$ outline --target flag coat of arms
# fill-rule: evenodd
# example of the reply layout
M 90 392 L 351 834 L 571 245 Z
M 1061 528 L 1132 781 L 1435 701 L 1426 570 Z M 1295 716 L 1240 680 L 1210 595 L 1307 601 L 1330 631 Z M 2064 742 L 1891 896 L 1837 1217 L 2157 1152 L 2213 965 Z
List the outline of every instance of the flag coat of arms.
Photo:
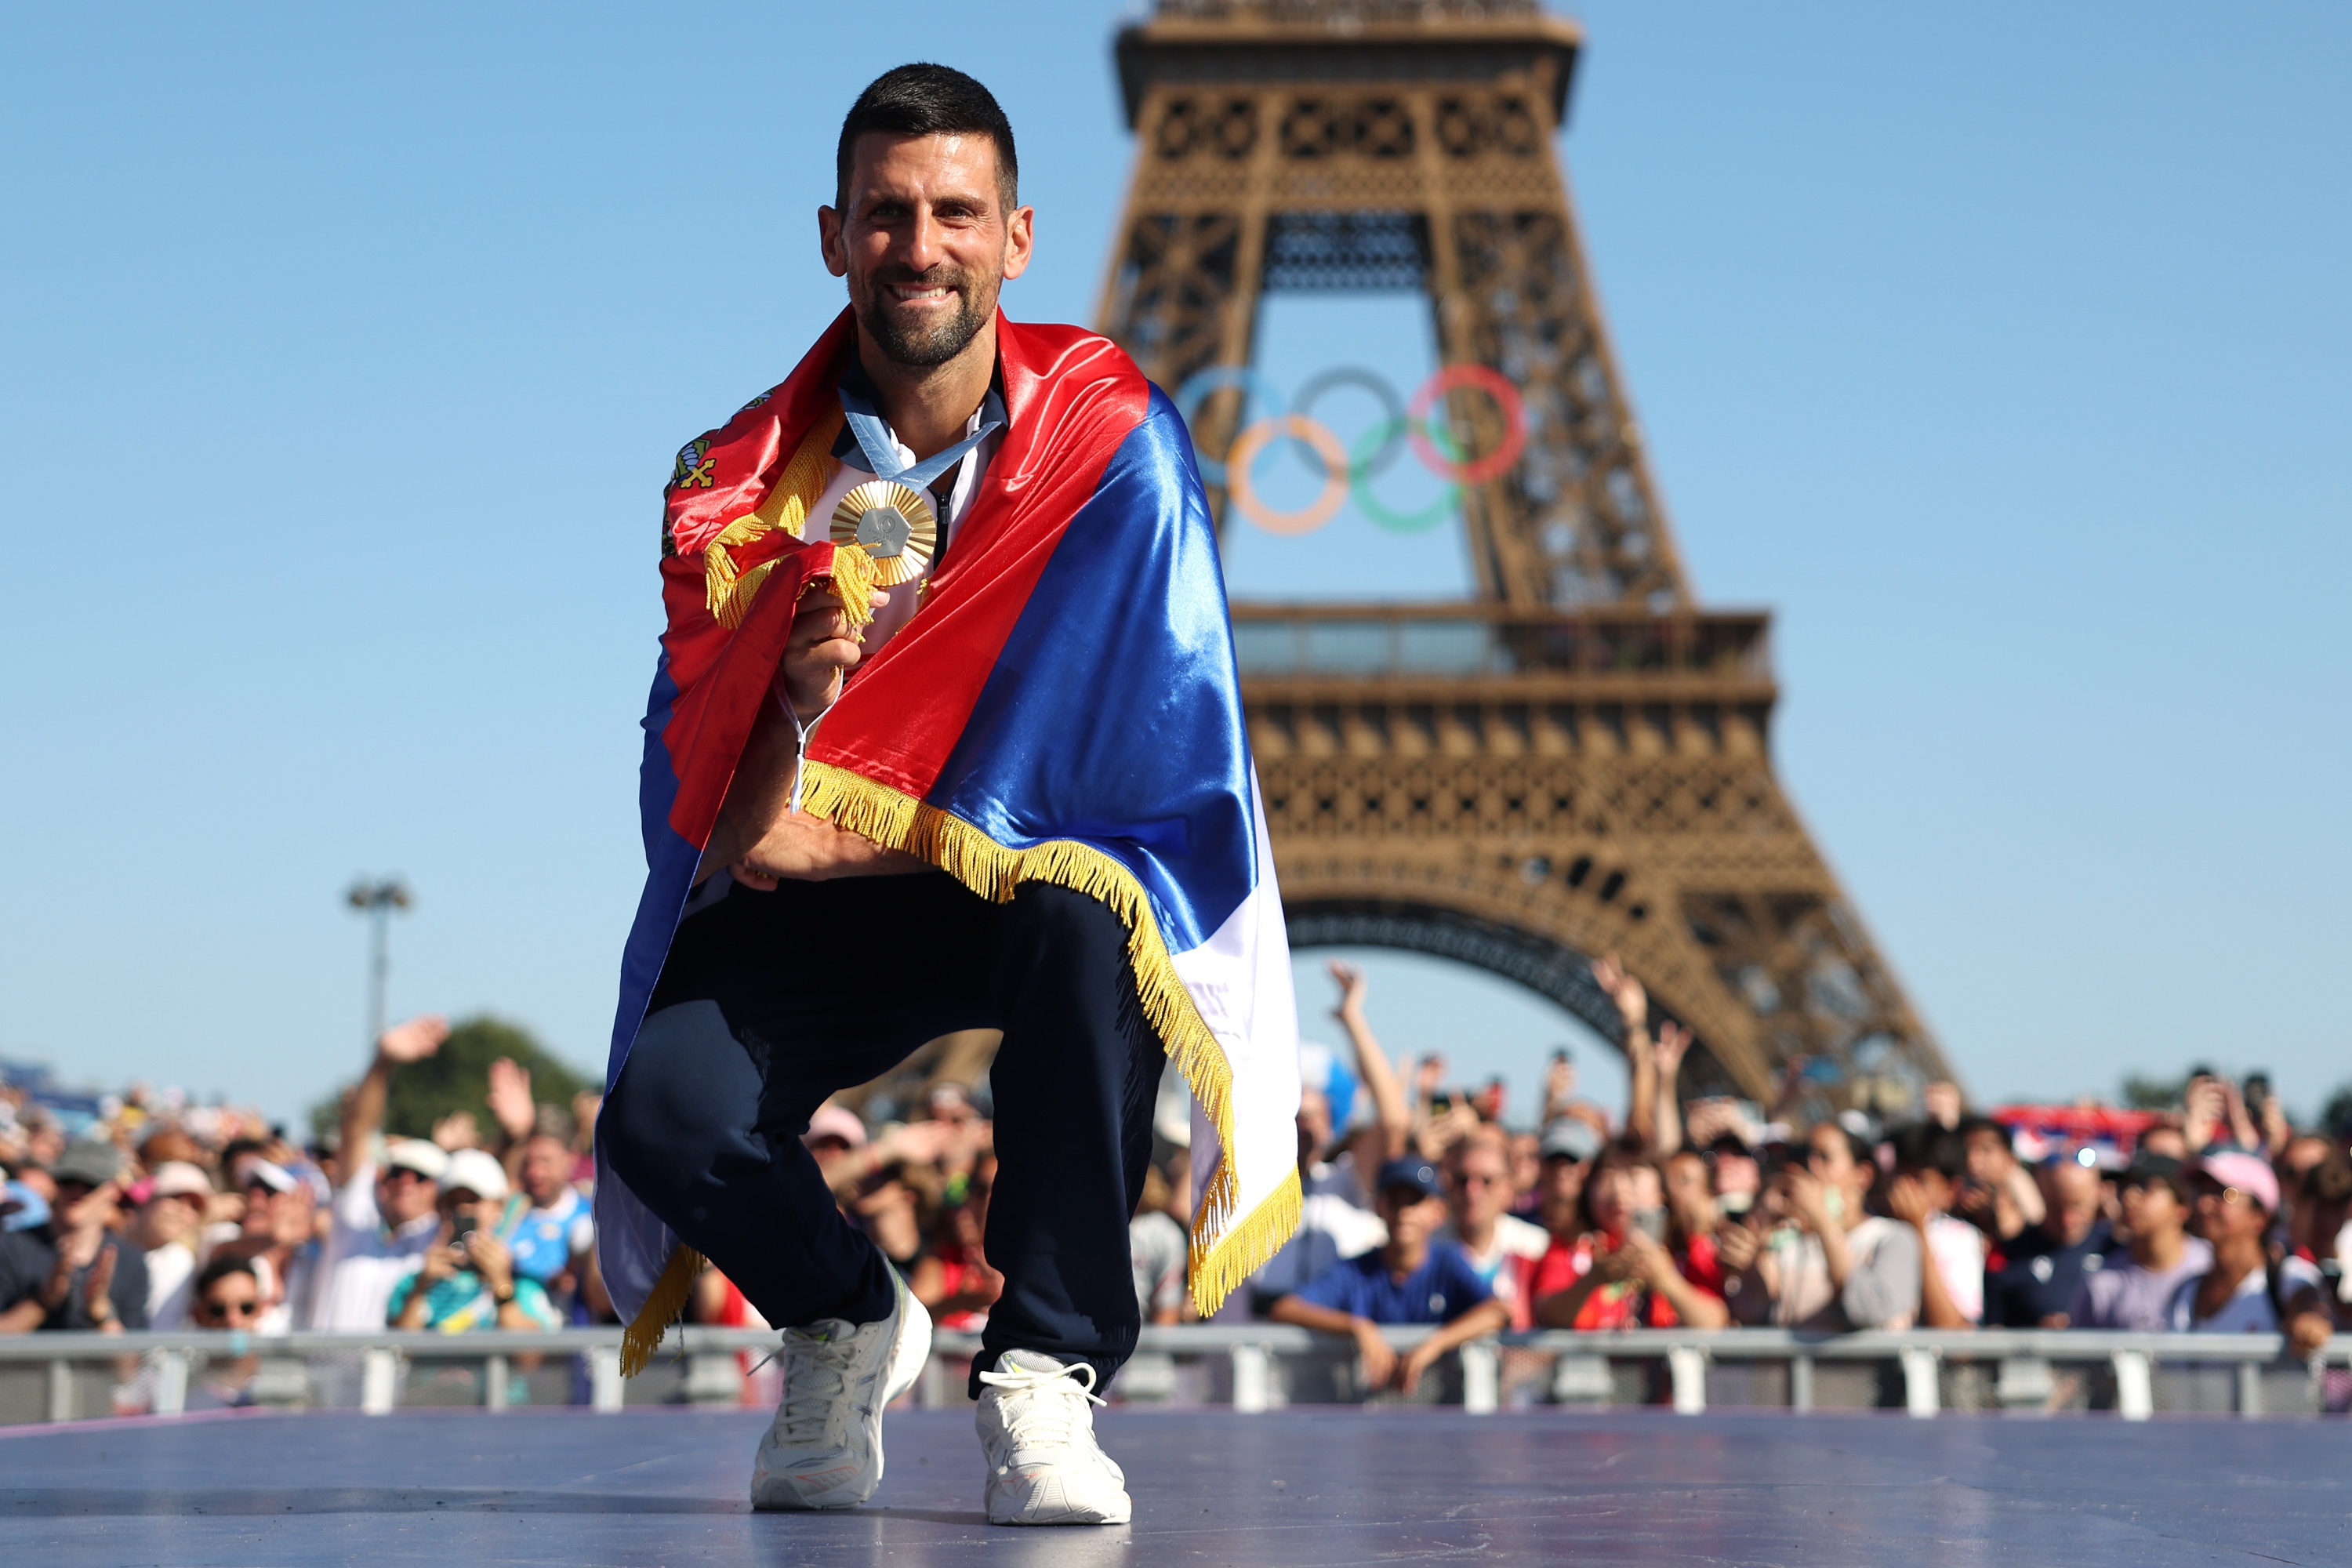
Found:
M 1013 323 L 996 321 L 1007 430 L 915 616 L 855 672 L 807 745 L 801 783 L 803 808 L 937 866 L 982 897 L 1005 900 L 1024 881 L 1051 881 L 1100 899 L 1127 926 L 1129 961 L 1144 1013 L 1192 1090 L 1194 1200 L 1190 1279 L 1198 1308 L 1208 1314 L 1296 1228 L 1300 1203 L 1294 1125 L 1299 1093 L 1296 1015 L 1285 928 L 1247 739 L 1215 536 L 1185 425 L 1171 403 L 1110 341 L 1076 328 Z M 799 599 L 837 584 L 845 602 L 861 605 L 876 567 L 859 545 L 833 543 L 807 514 L 835 470 L 830 450 L 843 421 L 835 387 L 856 347 L 853 318 L 845 310 L 784 383 L 682 451 L 667 496 L 661 570 L 667 622 L 648 705 L 640 795 L 648 877 L 626 949 L 606 1083 L 618 1082 L 728 788 L 776 672 Z M 639 1366 L 684 1305 L 698 1260 L 623 1184 L 600 1153 L 595 1205 L 602 1278 L 630 1331 L 624 1361 Z

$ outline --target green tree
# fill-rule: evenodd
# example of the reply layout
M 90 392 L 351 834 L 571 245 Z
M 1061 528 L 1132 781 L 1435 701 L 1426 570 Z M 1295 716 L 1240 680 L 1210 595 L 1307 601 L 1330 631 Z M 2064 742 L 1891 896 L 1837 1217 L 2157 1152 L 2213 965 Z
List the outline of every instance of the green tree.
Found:
M 530 1074 L 533 1100 L 568 1108 L 574 1094 L 598 1087 L 576 1068 L 553 1055 L 525 1028 L 487 1014 L 456 1022 L 447 1039 L 432 1058 L 396 1068 L 390 1078 L 384 1131 L 389 1136 L 429 1137 L 437 1120 L 459 1110 L 471 1113 L 487 1139 L 499 1135 L 486 1105 L 489 1063 L 501 1057 L 510 1058 Z M 339 1122 L 342 1089 L 313 1106 L 310 1118 L 316 1135 L 331 1135 Z
M 2179 1103 L 2188 1080 L 2185 1074 L 2172 1078 L 2154 1078 L 2133 1074 L 2125 1077 L 2120 1087 L 2120 1097 L 2125 1107 L 2143 1110 L 2166 1110 Z

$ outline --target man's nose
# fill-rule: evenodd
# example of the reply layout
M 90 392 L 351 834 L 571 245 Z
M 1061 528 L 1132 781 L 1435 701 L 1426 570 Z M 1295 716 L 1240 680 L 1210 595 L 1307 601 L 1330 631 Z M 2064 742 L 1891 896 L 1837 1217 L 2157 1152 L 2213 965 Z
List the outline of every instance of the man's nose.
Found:
M 918 272 L 926 271 L 945 259 L 944 231 L 927 204 L 917 205 L 913 220 L 908 226 L 900 258 L 904 265 Z

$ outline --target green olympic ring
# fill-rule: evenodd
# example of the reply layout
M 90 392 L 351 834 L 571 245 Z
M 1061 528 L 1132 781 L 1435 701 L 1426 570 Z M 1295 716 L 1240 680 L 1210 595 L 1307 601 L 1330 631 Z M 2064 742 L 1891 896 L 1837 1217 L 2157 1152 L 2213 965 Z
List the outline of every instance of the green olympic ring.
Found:
M 1459 508 L 1463 487 L 1449 482 L 1437 500 L 1421 510 L 1402 514 L 1391 511 L 1372 495 L 1370 466 L 1390 443 L 1422 423 L 1400 416 L 1368 428 L 1350 457 L 1351 498 L 1361 511 L 1377 525 L 1397 533 L 1423 532 L 1443 521 Z

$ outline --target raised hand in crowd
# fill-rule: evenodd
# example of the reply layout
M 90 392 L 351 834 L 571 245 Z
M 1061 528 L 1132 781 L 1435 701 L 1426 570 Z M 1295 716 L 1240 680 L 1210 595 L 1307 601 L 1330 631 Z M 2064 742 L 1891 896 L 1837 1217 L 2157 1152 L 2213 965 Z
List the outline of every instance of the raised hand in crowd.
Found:
M 490 1113 L 509 1142 L 519 1142 L 530 1136 L 536 1123 L 536 1110 L 529 1070 L 509 1058 L 499 1057 L 489 1064 L 487 1101 Z
M 1476 1109 L 1465 1099 L 1456 1099 L 1443 1110 L 1425 1117 L 1413 1130 L 1413 1142 L 1424 1160 L 1442 1161 L 1447 1152 L 1471 1135 L 1483 1124 Z
M 1547 1124 L 1564 1112 L 1573 1100 L 1577 1080 L 1575 1067 L 1569 1052 L 1563 1048 L 1555 1052 L 1546 1070 L 1542 1120 Z
M 390 1076 L 393 1068 L 425 1059 L 436 1054 L 450 1033 L 446 1020 L 437 1015 L 422 1015 L 387 1027 L 378 1037 L 369 1067 L 342 1105 L 339 1144 L 341 1177 L 347 1184 L 371 1163 L 369 1147 L 381 1127 L 387 1101 Z
M 1361 967 L 1334 959 L 1327 967 L 1341 994 L 1331 1014 L 1348 1034 L 1356 1057 L 1358 1077 L 1371 1100 L 1380 1148 L 1364 1148 L 1356 1154 L 1358 1169 L 1375 1169 L 1389 1160 L 1402 1156 L 1409 1143 L 1413 1117 L 1402 1084 L 1383 1047 L 1370 1027 L 1366 1004 L 1369 984 Z M 1368 1139 L 1369 1131 L 1357 1134 L 1358 1139 Z
M 940 1164 L 967 1169 L 987 1146 L 991 1125 L 975 1118 L 968 1121 L 932 1120 L 888 1126 L 870 1142 L 845 1153 L 824 1169 L 827 1184 L 840 1201 L 855 1201 L 867 1180 L 897 1164 Z
M 1415 1068 L 1413 1089 L 1413 1107 L 1416 1113 L 1425 1115 L 1443 1080 L 1446 1064 L 1446 1058 L 1441 1052 L 1429 1052 L 1420 1058 Z
M 2184 1088 L 2182 1099 L 2183 1113 L 2182 1135 L 2191 1155 L 2200 1154 L 2220 1134 L 2227 1120 L 2227 1103 L 2221 1081 L 2207 1073 L 2193 1075 Z
M 1728 1096 L 1709 1096 L 1691 1100 L 1682 1109 L 1687 1124 L 1686 1136 L 1691 1148 L 1705 1150 L 1719 1138 L 1727 1134 L 1738 1138 L 1745 1144 L 1753 1141 L 1743 1114 L 1737 1101 Z
M 376 1048 L 378 1059 L 395 1065 L 406 1065 L 430 1058 L 448 1037 L 449 1029 L 445 1018 L 438 1015 L 420 1015 L 390 1026 L 379 1037 Z
M 2224 1124 L 2234 1142 L 2245 1151 L 2259 1152 L 2264 1148 L 2261 1133 L 2246 1104 L 2240 1085 L 2233 1079 L 2223 1078 L 2218 1080 L 2222 1094 L 2224 1108 Z
M 1662 1025 L 1653 1049 L 1656 1084 L 1651 1147 L 1661 1159 L 1675 1153 L 1683 1144 L 1678 1089 L 1678 1071 L 1695 1037 L 1693 1031 L 1671 1020 Z
M 1646 992 L 1643 985 L 1626 971 L 1617 954 L 1610 952 L 1593 962 L 1591 970 L 1595 984 L 1610 997 L 1616 1007 L 1629 1035 L 1638 1031 L 1646 1032 L 1648 1007 Z

